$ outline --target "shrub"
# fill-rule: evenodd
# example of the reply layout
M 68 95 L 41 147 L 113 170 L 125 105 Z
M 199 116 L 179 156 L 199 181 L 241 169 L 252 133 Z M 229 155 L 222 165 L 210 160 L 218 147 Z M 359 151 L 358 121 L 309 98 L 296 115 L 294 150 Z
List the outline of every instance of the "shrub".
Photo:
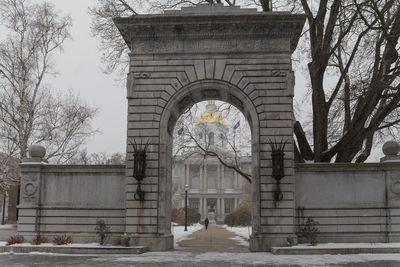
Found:
M 185 223 L 185 209 L 172 204 L 172 218 L 171 220 L 179 225 L 184 225 Z M 200 222 L 201 215 L 200 214 L 197 209 L 188 207 L 188 225 L 192 225 L 192 224 Z
M 73 242 L 71 236 L 67 236 L 65 233 L 64 235 L 56 236 L 53 237 L 53 243 L 56 245 L 64 245 L 69 244 Z
M 99 238 L 99 241 L 100 245 L 104 245 L 110 234 L 110 227 L 103 221 L 105 220 L 99 219 L 101 220 L 97 220 L 96 223 L 95 231 Z
M 317 237 L 319 233 L 319 228 L 318 230 L 317 225 L 320 223 L 316 221 L 313 218 L 309 217 L 306 222 L 305 226 L 301 229 L 301 231 L 303 235 L 313 247 L 315 245 L 317 244 Z
M 33 239 L 32 239 L 30 243 L 33 245 L 39 245 L 43 243 L 48 243 L 50 242 L 48 238 L 46 237 L 41 236 L 37 236 Z
M 193 208 L 188 208 L 188 225 L 193 225 L 191 224 L 199 223 L 201 218 L 201 216 L 197 209 Z
M 249 203 L 242 203 L 235 209 L 229 214 L 225 217 L 224 223 L 230 227 L 235 226 L 247 226 L 251 225 L 251 208 Z
M 24 237 L 20 235 L 12 235 L 14 236 L 10 236 L 7 241 L 7 245 L 18 244 L 25 243 L 26 241 Z
M 174 204 L 172 204 L 172 215 L 171 220 L 179 225 L 184 225 L 185 221 L 185 216 L 184 209 L 180 208 Z

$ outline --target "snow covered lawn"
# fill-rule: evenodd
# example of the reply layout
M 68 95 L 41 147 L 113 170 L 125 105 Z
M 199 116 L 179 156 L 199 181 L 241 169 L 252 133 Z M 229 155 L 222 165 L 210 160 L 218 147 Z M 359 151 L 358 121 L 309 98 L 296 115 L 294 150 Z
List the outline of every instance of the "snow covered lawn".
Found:
M 229 253 L 219 252 L 195 253 L 179 251 L 172 251 L 168 252 L 150 252 L 139 255 L 131 256 L 118 256 L 111 259 L 116 262 L 137 263 L 147 263 L 151 262 L 155 263 L 170 262 L 176 262 L 178 258 L 180 263 L 187 262 L 181 266 L 196 266 L 196 263 L 202 262 L 224 262 L 233 263 L 236 265 L 246 264 L 265 266 L 278 266 L 282 265 L 293 266 L 327 266 L 335 264 L 342 265 L 348 263 L 358 263 L 376 261 L 400 261 L 400 254 L 370 254 L 336 255 L 275 255 L 266 252 L 250 253 Z M 95 261 L 103 261 L 107 258 L 99 258 Z M 377 266 L 375 265 L 367 265 L 370 266 Z M 213 266 L 218 266 L 218 263 L 217 264 Z
M 184 231 L 184 226 L 181 226 L 171 225 L 171 232 L 174 236 L 174 246 L 175 248 L 179 247 L 177 243 L 183 240 L 187 240 L 190 239 L 189 237 L 192 233 L 197 231 L 204 227 L 200 224 L 198 223 L 191 226 L 188 226 L 187 229 L 189 231 Z
M 252 232 L 251 226 L 235 227 L 230 227 L 226 225 L 223 225 L 223 229 L 224 228 L 229 231 L 236 234 L 237 235 L 242 237 L 247 240 L 249 240 L 249 236 L 251 235 L 251 230 Z
M 52 243 L 43 243 L 39 245 L 31 245 L 33 244 L 26 242 L 28 243 L 14 244 L 9 246 L 12 247 L 34 247 L 38 246 L 45 247 L 73 247 L 92 248 L 94 247 L 109 248 L 113 247 L 112 248 L 120 247 L 122 246 L 118 246 L 106 245 L 102 246 L 98 243 L 75 243 L 64 245 L 56 245 Z M 0 246 L 6 246 L 8 242 L 4 241 L 0 241 Z
M 322 243 L 314 246 L 310 246 L 309 244 L 300 244 L 290 247 L 286 247 L 286 249 L 302 249 L 317 248 L 321 248 L 321 249 L 325 248 L 329 249 L 330 248 L 339 248 L 343 249 L 352 248 L 400 248 L 400 243 Z

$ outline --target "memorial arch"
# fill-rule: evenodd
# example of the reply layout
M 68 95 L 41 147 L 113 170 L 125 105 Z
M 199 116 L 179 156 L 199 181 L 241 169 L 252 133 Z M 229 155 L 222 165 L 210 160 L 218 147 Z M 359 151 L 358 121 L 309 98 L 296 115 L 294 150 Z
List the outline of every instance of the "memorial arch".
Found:
M 158 15 L 139 15 L 127 18 L 115 18 L 115 22 L 131 51 L 129 72 L 127 82 L 128 113 L 126 186 L 125 205 L 126 211 L 125 232 L 131 236 L 131 245 L 144 245 L 153 250 L 167 250 L 173 248 L 173 237 L 170 230 L 171 186 L 172 131 L 176 121 L 185 109 L 195 103 L 210 99 L 221 100 L 232 104 L 242 111 L 250 124 L 252 140 L 252 235 L 250 239 L 250 251 L 268 251 L 273 246 L 285 245 L 287 236 L 295 236 L 293 120 L 293 99 L 294 77 L 291 65 L 291 55 L 296 47 L 305 19 L 304 15 L 295 15 L 285 12 L 259 12 L 254 9 L 244 9 L 214 5 L 201 5 L 176 11 L 167 11 Z M 270 140 L 287 140 L 284 153 L 285 177 L 281 180 L 282 200 L 275 200 L 276 183 L 272 176 L 272 165 Z M 137 200 L 134 196 L 138 184 L 132 176 L 134 163 L 132 140 L 137 143 L 148 143 L 146 163 L 146 175 L 141 184 L 144 194 L 144 200 Z

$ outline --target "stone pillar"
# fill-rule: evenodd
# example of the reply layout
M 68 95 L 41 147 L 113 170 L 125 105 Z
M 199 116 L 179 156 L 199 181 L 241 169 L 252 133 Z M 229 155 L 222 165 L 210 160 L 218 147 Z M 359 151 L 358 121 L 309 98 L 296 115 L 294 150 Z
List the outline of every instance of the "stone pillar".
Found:
M 203 200 L 203 206 L 204 216 L 207 217 L 208 215 L 207 199 L 206 197 L 205 197 Z
M 182 184 L 182 188 L 181 186 L 180 191 L 182 191 L 183 190 L 186 183 L 187 171 L 188 165 L 186 164 L 183 165 L 183 169 Z
M 199 172 L 200 186 L 199 185 L 201 191 L 204 187 L 203 186 L 203 165 L 201 164 L 199 165 L 199 170 L 200 170 Z
M 217 165 L 217 182 L 216 186 L 217 192 L 220 192 L 221 188 L 222 190 L 222 185 L 221 170 L 221 165 Z
M 208 184 L 207 169 L 207 165 L 208 161 L 206 159 L 204 162 L 204 187 L 203 187 L 206 193 L 208 190 Z
M 199 211 L 201 218 L 202 221 L 204 217 L 203 208 L 203 198 L 200 197 L 199 200 Z
M 41 202 L 41 170 L 44 163 L 45 165 L 44 158 L 46 151 L 44 147 L 37 145 L 33 145 L 29 147 L 29 158 L 23 159 L 20 165 L 21 176 L 20 187 L 20 203 L 18 207 L 20 221 L 24 221 L 24 224 L 17 223 L 17 231 L 28 239 L 34 236 L 40 235 L 40 226 L 41 212 L 40 208 Z
M 221 201 L 221 209 L 222 213 L 221 213 L 223 218 L 221 219 L 224 219 L 225 213 L 225 205 L 224 198 L 222 198 Z
M 220 220 L 221 214 L 221 199 L 219 198 L 217 198 L 217 207 L 216 218 L 217 216 L 216 220 Z
M 400 231 L 397 230 L 397 225 L 395 220 L 396 218 L 396 214 L 400 214 L 400 156 L 399 152 L 400 150 L 400 146 L 397 142 L 393 141 L 388 141 L 383 145 L 382 149 L 385 156 L 381 160 L 383 167 L 385 171 L 386 193 L 387 198 L 386 201 L 386 234 L 387 232 L 386 242 L 400 242 Z

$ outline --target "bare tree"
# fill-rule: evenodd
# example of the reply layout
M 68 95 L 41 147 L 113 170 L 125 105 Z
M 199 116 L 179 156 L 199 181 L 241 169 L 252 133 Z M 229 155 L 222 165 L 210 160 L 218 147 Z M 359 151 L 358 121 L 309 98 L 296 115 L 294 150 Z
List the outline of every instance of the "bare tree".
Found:
M 9 190 L 11 186 L 16 185 L 18 182 L 18 160 L 14 158 L 13 158 L 6 154 L 0 153 L 0 194 L 4 194 Z
M 104 152 L 96 153 L 91 153 L 89 154 L 86 150 L 82 150 L 84 151 L 81 151 L 73 158 L 67 163 L 69 164 L 86 165 L 124 165 L 126 160 L 126 156 L 124 154 L 120 153 L 114 153 L 110 155 Z
M 303 128 L 299 120 L 294 125 L 296 140 L 296 158 L 300 161 L 305 159 L 320 162 L 349 162 L 353 161 L 362 162 L 368 158 L 375 140 L 399 135 L 400 125 L 399 55 L 400 15 L 400 0 L 323 0 L 319 1 L 313 0 L 236 1 L 204 1 L 160 0 L 148 2 L 147 11 L 156 12 L 166 9 L 172 9 L 204 2 L 231 5 L 260 6 L 265 12 L 273 9 L 287 10 L 306 14 L 307 26 L 302 36 L 306 46 L 302 48 L 309 63 L 308 70 L 310 85 L 312 112 L 312 129 Z M 122 39 L 114 38 L 112 34 L 117 32 L 111 20 L 113 16 L 137 15 L 132 7 L 139 7 L 133 2 L 114 0 L 100 0 L 100 2 L 115 7 L 125 7 L 121 9 L 114 8 L 112 13 L 100 15 L 93 12 L 93 25 L 106 27 L 93 27 L 93 33 L 104 39 L 105 55 L 109 55 L 114 48 L 105 41 L 118 41 L 123 44 Z M 115 60 L 120 56 L 107 61 L 115 67 L 119 64 Z M 124 50 L 118 55 L 124 55 Z
M 197 121 L 198 117 L 205 107 L 204 102 L 197 103 L 190 108 L 186 110 L 178 120 L 174 129 L 174 145 L 173 150 L 174 158 L 179 158 L 179 160 L 184 160 L 191 157 L 202 158 L 216 158 L 220 164 L 235 171 L 251 184 L 251 174 L 246 170 L 242 166 L 244 162 L 251 158 L 251 150 L 250 145 L 251 141 L 250 134 L 250 128 L 238 109 L 227 103 L 218 101 L 217 109 L 221 116 L 233 125 L 225 125 L 213 123 L 215 127 L 223 127 L 218 133 L 222 136 L 214 137 L 214 129 L 211 129 L 209 125 L 202 124 Z M 212 132 L 213 136 L 211 141 L 209 137 Z M 220 143 L 214 142 L 214 138 Z
M 312 3 L 316 9 L 312 9 L 308 2 L 301 0 L 302 8 L 307 17 L 308 25 L 308 36 L 311 61 L 308 65 L 312 93 L 313 121 L 313 152 L 311 156 L 316 161 L 323 161 L 328 162 L 334 159 L 338 162 L 364 162 L 370 154 L 376 133 L 381 134 L 392 131 L 397 133 L 400 120 L 398 112 L 400 97 L 398 40 L 400 35 L 400 2 L 395 0 L 382 1 L 364 0 L 341 1 L 337 0 L 325 0 Z M 306 158 L 310 158 L 310 147 L 298 122 L 295 130 L 301 153 Z M 331 87 L 325 81 L 329 75 Z
M 53 73 L 52 55 L 62 49 L 63 42 L 70 38 L 69 29 L 71 25 L 71 18 L 67 16 L 60 16 L 50 3 L 32 4 L 24 0 L 0 0 L 0 16 L 3 25 L 7 31 L 7 36 L 0 43 L 0 149 L 10 157 L 21 159 L 27 156 L 28 146 L 33 143 L 41 143 L 47 148 L 47 158 L 59 163 L 66 162 L 79 151 L 79 147 L 87 137 L 95 132 L 91 126 L 91 121 L 97 112 L 76 96 L 71 93 L 53 93 L 44 82 L 46 75 Z

